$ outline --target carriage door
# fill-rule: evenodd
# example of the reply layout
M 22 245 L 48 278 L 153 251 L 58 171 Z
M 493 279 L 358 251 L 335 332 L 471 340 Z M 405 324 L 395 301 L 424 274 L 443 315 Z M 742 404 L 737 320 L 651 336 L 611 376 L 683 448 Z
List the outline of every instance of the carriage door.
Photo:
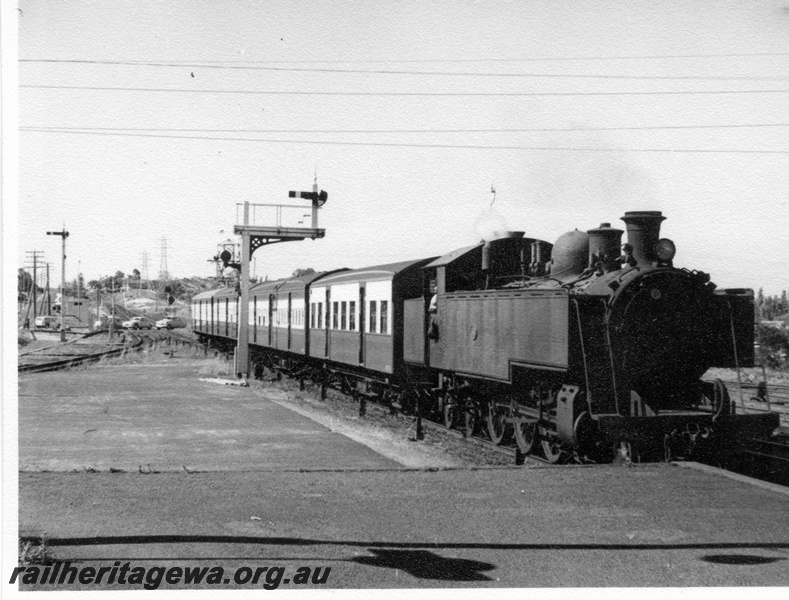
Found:
M 289 350 L 291 349 L 292 329 L 292 294 L 290 291 L 288 294 L 288 314 L 287 337 L 287 349 Z
M 365 289 L 364 284 L 360 284 L 359 293 L 359 316 L 358 320 L 360 337 L 359 352 L 359 364 L 364 366 L 366 353 L 365 352 L 365 317 L 366 313 L 365 308 Z
M 334 316 L 331 311 L 331 299 L 330 288 L 327 287 L 326 291 L 326 295 L 325 326 L 326 330 L 325 343 L 325 357 L 328 358 L 330 350 L 330 325 L 331 321 L 330 316 L 333 318 Z
M 275 297 L 273 294 L 269 294 L 268 315 L 268 345 L 269 347 L 273 346 L 272 334 L 273 324 L 274 319 L 273 318 L 274 315 Z
M 253 322 L 253 343 L 257 343 L 257 295 L 253 299 L 252 324 Z
M 230 298 L 225 298 L 225 326 L 225 336 L 229 338 L 230 324 L 229 300 Z

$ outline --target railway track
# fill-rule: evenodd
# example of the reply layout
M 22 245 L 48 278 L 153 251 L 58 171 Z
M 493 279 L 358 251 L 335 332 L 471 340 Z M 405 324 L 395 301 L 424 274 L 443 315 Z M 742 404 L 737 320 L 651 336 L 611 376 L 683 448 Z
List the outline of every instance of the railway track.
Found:
M 738 459 L 726 466 L 727 470 L 738 472 L 756 478 L 789 486 L 789 428 L 783 427 L 780 433 L 768 439 L 752 439 L 751 444 Z M 416 438 L 421 440 L 420 428 L 428 428 L 485 448 L 491 451 L 512 459 L 513 464 L 520 465 L 528 462 L 548 465 L 556 463 L 534 454 L 522 455 L 516 444 L 499 445 L 483 437 L 479 433 L 470 435 L 462 429 L 455 429 L 425 417 L 414 416 L 416 424 Z M 401 407 L 395 402 L 391 407 L 371 399 L 360 397 L 359 415 L 364 416 L 367 404 L 371 403 L 382 411 L 392 412 L 392 407 L 400 411 Z M 340 387 L 330 386 L 331 390 L 344 396 L 349 397 Z M 591 461 L 577 459 L 569 461 L 575 464 L 586 464 Z M 276 376 L 274 380 L 280 380 Z
M 744 473 L 754 477 L 782 485 L 789 486 L 789 434 L 779 434 L 767 439 L 752 439 L 749 447 L 744 450 L 743 455 L 738 463 L 732 466 L 732 470 Z
M 759 386 L 758 382 L 745 381 L 741 385 L 735 380 L 725 380 L 724 382 L 729 390 L 733 399 L 739 399 L 739 391 L 741 390 L 745 398 L 757 397 Z M 789 384 L 777 383 L 769 383 L 767 386 L 767 397 L 770 404 L 789 404 Z M 766 404 L 767 402 L 762 399 L 757 401 Z
M 91 333 L 62 343 L 54 343 L 50 346 L 20 353 L 18 359 L 18 373 L 33 373 L 53 371 L 69 368 L 77 365 L 95 362 L 108 357 L 119 356 L 125 353 L 139 350 L 164 342 L 175 346 L 196 344 L 194 338 L 185 333 L 173 331 L 149 331 L 144 333 L 140 331 L 128 330 L 126 334 L 115 343 L 95 340 L 102 332 Z M 175 347 L 169 352 L 174 355 Z
M 410 412 L 406 412 L 399 403 L 394 402 L 390 405 L 365 396 L 354 396 L 345 392 L 340 386 L 328 384 L 325 388 L 346 398 L 355 398 L 359 403 L 359 416 L 363 418 L 372 406 L 383 414 L 393 415 L 397 413 L 414 419 L 415 439 L 419 440 L 423 439 L 422 429 L 429 429 L 486 449 L 491 452 L 509 458 L 512 465 L 523 465 L 528 463 L 549 465 L 556 464 L 536 454 L 523 455 L 514 441 L 506 444 L 497 444 L 485 437 L 483 432 L 478 430 L 476 434 L 471 435 L 462 428 L 449 427 L 426 416 L 420 417 Z M 274 376 L 269 380 L 273 382 L 284 381 L 280 378 L 279 373 L 286 376 L 289 383 L 296 384 L 296 379 L 284 370 L 273 372 Z M 299 391 L 304 389 L 303 383 L 299 381 Z M 318 384 L 311 384 L 316 386 L 316 391 L 320 389 Z M 573 464 L 581 464 L 584 462 L 579 460 Z
M 94 341 L 92 336 L 85 336 L 81 338 L 22 353 L 18 356 L 18 373 L 34 373 L 54 371 L 68 368 L 78 365 L 97 361 L 107 357 L 119 356 L 129 351 L 141 348 L 144 344 L 144 338 L 133 333 L 131 339 L 113 343 L 107 342 Z
M 759 382 L 744 381 L 741 386 L 736 380 L 724 380 L 732 402 L 736 405 L 738 412 L 746 413 L 756 413 L 773 412 L 779 414 L 781 428 L 789 428 L 789 385 L 776 383 L 767 385 L 766 399 L 759 396 Z
M 465 432 L 447 427 L 437 422 L 426 420 L 421 424 L 429 428 L 466 441 L 482 447 L 512 459 L 513 464 L 520 465 L 530 462 L 549 465 L 550 461 L 536 455 L 523 456 L 515 445 L 498 445 L 491 441 L 476 435 L 472 436 L 468 436 Z

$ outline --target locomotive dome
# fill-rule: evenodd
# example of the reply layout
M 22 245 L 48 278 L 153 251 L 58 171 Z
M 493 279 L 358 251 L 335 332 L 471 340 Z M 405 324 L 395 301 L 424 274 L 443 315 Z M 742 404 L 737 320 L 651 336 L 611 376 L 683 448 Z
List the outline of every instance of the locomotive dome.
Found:
M 584 270 L 588 261 L 589 245 L 589 234 L 576 230 L 561 235 L 553 246 L 551 266 L 551 277 L 562 280 L 568 280 L 579 276 Z

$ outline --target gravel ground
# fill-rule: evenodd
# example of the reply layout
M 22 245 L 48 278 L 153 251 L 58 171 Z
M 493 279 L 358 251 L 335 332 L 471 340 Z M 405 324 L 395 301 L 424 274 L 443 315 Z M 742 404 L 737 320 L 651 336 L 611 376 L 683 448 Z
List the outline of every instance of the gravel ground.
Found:
M 368 402 L 365 417 L 358 417 L 359 404 L 351 398 L 333 390 L 329 390 L 327 400 L 321 402 L 317 387 L 309 386 L 303 391 L 299 391 L 297 383 L 288 380 L 278 381 L 255 381 L 250 385 L 270 395 L 271 390 L 279 390 L 284 393 L 277 401 L 318 422 L 410 467 L 469 467 L 503 465 L 512 465 L 514 459 L 491 449 L 461 439 L 436 429 L 423 427 L 424 439 L 416 442 L 416 417 L 399 414 L 391 415 L 388 408 Z M 534 462 L 534 466 L 541 464 Z

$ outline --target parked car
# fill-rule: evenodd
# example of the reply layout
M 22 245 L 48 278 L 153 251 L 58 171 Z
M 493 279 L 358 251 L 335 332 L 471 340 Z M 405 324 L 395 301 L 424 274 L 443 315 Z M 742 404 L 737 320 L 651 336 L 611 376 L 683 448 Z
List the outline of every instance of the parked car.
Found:
M 61 319 L 60 315 L 50 315 L 46 316 L 38 316 L 35 320 L 35 327 L 43 329 L 50 329 L 59 330 L 61 326 Z M 79 327 L 82 325 L 77 317 L 70 315 L 65 315 L 65 330 L 70 330 L 75 327 Z
M 186 327 L 186 323 L 184 319 L 180 317 L 176 316 L 168 316 L 156 322 L 156 326 L 157 330 L 163 329 L 167 329 L 182 328 Z
M 54 329 L 60 326 L 60 315 L 55 315 L 53 316 L 40 316 L 36 317 L 35 322 L 35 326 L 38 328 L 50 329 Z
M 143 316 L 138 316 L 131 319 L 122 323 L 122 327 L 126 329 L 152 329 L 154 325 L 153 321 L 147 317 Z

